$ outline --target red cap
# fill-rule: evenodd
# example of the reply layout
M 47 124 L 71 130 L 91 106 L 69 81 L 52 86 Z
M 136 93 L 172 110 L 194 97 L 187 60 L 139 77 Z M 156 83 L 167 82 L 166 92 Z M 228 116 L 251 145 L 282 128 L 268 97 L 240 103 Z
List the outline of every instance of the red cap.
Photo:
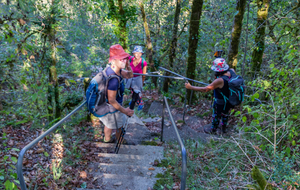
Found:
M 129 54 L 125 52 L 121 45 L 117 44 L 115 45 L 114 45 L 110 47 L 110 50 L 109 55 L 110 53 L 109 62 L 110 62 L 114 59 L 122 59 L 126 58 L 130 56 Z

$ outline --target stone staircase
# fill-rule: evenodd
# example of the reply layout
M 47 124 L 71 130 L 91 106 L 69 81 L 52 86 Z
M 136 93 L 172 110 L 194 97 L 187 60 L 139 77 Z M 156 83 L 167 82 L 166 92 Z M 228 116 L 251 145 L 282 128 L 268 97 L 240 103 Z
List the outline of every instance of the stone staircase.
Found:
M 130 118 L 127 132 L 125 136 L 126 141 L 131 145 L 121 145 L 118 155 L 114 153 L 115 143 L 108 144 L 95 142 L 101 153 L 94 153 L 101 158 L 99 163 L 90 163 L 87 169 L 93 177 L 98 183 L 98 189 L 117 190 L 145 190 L 152 189 L 157 179 L 156 174 L 164 172 L 164 168 L 153 166 L 155 160 L 163 160 L 163 147 L 157 146 L 147 146 L 139 145 L 142 141 L 146 141 L 150 139 L 150 132 L 140 119 L 136 116 Z M 77 188 L 77 190 L 84 190 L 81 188 Z

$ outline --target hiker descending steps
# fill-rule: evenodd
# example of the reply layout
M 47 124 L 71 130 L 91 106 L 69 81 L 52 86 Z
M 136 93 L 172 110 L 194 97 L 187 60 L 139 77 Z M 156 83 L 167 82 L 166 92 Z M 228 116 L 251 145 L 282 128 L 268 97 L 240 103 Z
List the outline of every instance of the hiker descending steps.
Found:
M 245 90 L 244 82 L 242 77 L 236 74 L 234 70 L 229 68 L 229 66 L 223 58 L 216 58 L 213 62 L 211 69 L 215 72 L 215 79 L 212 83 L 205 87 L 198 87 L 190 85 L 190 83 L 186 83 L 185 86 L 188 89 L 197 91 L 204 92 L 214 91 L 214 97 L 212 121 L 212 125 L 210 128 L 204 129 L 204 132 L 209 133 L 216 133 L 219 123 L 220 119 L 222 119 L 221 127 L 222 133 L 226 133 L 226 128 L 228 120 L 228 114 L 230 109 L 242 103 L 244 99 L 244 88 Z
M 132 93 L 132 98 L 138 97 L 137 102 L 139 111 L 143 109 L 144 104 L 142 99 L 142 95 L 143 85 L 145 80 L 145 76 L 134 75 L 133 78 L 126 80 L 126 88 L 130 89 Z M 134 74 L 135 73 L 146 74 L 147 72 L 147 62 L 141 57 L 144 52 L 141 46 L 135 46 L 133 51 L 132 52 L 134 56 L 130 56 L 129 58 L 129 62 L 132 69 Z M 131 106 L 132 102 L 132 100 L 130 103 Z
M 105 126 L 104 129 L 104 142 L 109 143 L 114 141 L 111 136 L 112 132 L 112 129 L 117 129 L 116 134 L 117 139 L 120 135 L 123 127 L 127 119 L 126 115 L 131 117 L 135 112 L 129 108 L 124 108 L 122 105 L 123 101 L 124 87 L 123 77 L 124 78 L 128 79 L 133 77 L 133 73 L 131 68 L 128 63 L 128 58 L 130 55 L 124 51 L 121 45 L 117 44 L 110 47 L 110 53 L 109 62 L 112 65 L 106 68 L 106 69 L 95 76 L 92 80 L 86 92 L 87 103 L 88 109 L 92 114 L 100 119 Z

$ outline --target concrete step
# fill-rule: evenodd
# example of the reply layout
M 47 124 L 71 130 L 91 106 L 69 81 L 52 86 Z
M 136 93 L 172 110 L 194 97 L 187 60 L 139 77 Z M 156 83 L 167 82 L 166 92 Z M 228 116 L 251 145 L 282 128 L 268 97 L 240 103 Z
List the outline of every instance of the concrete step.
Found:
M 146 165 L 136 165 L 135 163 L 127 164 L 119 164 L 99 163 L 91 163 L 88 168 L 92 168 L 94 172 L 95 171 L 94 175 L 108 174 L 127 175 L 137 176 L 144 177 L 155 177 L 158 173 L 162 173 L 164 172 L 164 168 L 160 167 L 155 167 L 151 165 L 153 164 L 146 163 Z
M 146 190 L 150 187 L 151 188 L 153 187 L 157 179 L 158 178 L 150 177 L 144 177 L 128 175 L 105 174 L 104 174 L 101 176 L 95 176 L 97 177 L 101 177 L 103 181 L 103 185 L 102 185 L 101 189 L 110 190 Z M 87 189 L 77 188 L 77 190 L 90 190 L 92 189 Z
M 119 150 L 119 153 L 117 154 L 127 154 L 138 155 L 142 155 L 150 153 L 156 154 L 163 155 L 163 149 L 165 148 L 158 146 L 152 146 L 134 145 L 124 145 L 122 144 Z M 99 143 L 97 142 L 93 144 L 97 145 L 95 146 L 101 148 L 104 152 L 109 153 L 113 153 L 113 152 L 115 148 L 115 143 L 109 143 L 111 144 Z
M 105 163 L 122 164 L 131 164 L 133 163 L 137 165 L 145 165 L 150 163 L 151 162 L 153 163 L 156 159 L 158 160 L 162 160 L 164 156 L 158 153 L 149 152 L 149 153 L 143 155 L 125 154 L 118 154 L 100 153 L 95 153 L 99 158 L 100 156 L 100 160 L 105 160 Z

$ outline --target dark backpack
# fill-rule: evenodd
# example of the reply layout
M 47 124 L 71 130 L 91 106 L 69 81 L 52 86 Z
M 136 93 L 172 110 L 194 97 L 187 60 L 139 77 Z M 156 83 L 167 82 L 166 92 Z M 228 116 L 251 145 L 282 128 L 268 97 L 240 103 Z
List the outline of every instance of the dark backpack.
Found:
M 235 106 L 239 105 L 244 101 L 245 87 L 243 78 L 239 75 L 237 75 L 234 71 L 230 70 L 229 69 L 231 76 L 230 78 L 226 76 L 222 76 L 223 79 L 228 81 L 229 91 L 229 97 L 227 97 L 221 92 L 220 92 L 224 98 L 225 104 L 227 99 L 231 105 Z
M 142 58 L 140 59 L 142 59 L 141 62 L 141 67 L 143 71 L 144 65 L 145 60 Z M 129 63 L 130 64 L 134 57 L 133 55 L 131 58 L 130 56 Z
M 91 81 L 86 91 L 86 95 L 87 105 L 88 111 L 97 117 L 102 117 L 108 114 L 109 113 L 113 113 L 117 111 L 113 106 L 108 103 L 107 98 L 107 88 L 109 80 L 113 78 L 117 78 L 119 82 L 119 85 L 118 90 L 119 92 L 120 84 L 120 78 L 116 75 L 108 75 L 107 76 L 106 71 L 109 67 L 106 68 L 106 69 L 101 72 L 98 73 Z

